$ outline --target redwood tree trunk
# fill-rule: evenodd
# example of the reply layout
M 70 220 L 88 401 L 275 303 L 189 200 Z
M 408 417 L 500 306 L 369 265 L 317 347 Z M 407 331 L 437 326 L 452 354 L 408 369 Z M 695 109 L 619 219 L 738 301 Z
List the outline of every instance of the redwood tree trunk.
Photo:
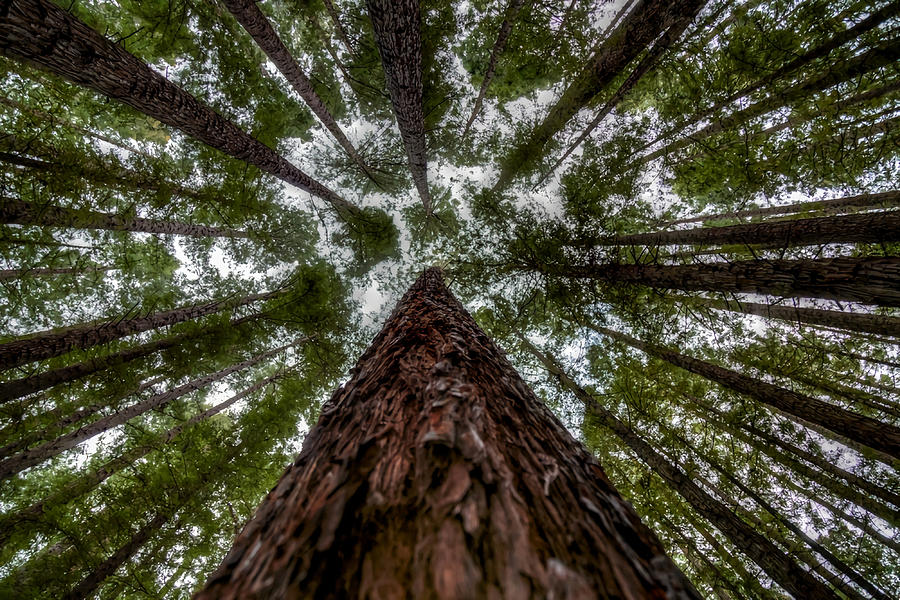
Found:
M 411 288 L 354 369 L 351 378 L 324 407 L 318 424 L 308 435 L 301 454 L 238 537 L 231 551 L 196 599 L 316 597 L 367 598 L 379 597 L 460 598 L 698 598 L 697 594 L 664 553 L 656 537 L 642 525 L 630 505 L 618 495 L 595 460 L 535 396 L 442 283 L 439 271 L 430 268 Z
M 315 90 L 312 84 L 299 65 L 293 58 L 265 15 L 258 7 L 255 0 L 223 0 L 223 3 L 285 77 L 294 89 L 352 159 L 367 175 L 371 176 L 370 170 L 338 124 Z
M 330 203 L 341 217 L 358 212 L 357 208 L 317 181 L 308 176 L 272 150 L 171 82 L 120 46 L 112 42 L 49 0 L 4 0 L 0 6 L 0 50 L 7 56 L 39 66 L 64 78 L 120 101 L 229 155 L 252 165 Z
M 761 402 L 826 428 L 842 436 L 900 459 L 900 428 L 895 427 L 822 401 L 695 358 L 684 355 L 662 347 L 646 343 L 620 332 L 597 326 L 591 326 L 598 332 L 679 367 L 708 379 L 740 393 L 754 398 Z
M 11 341 L 0 345 L 0 371 L 23 365 L 35 361 L 59 356 L 74 349 L 86 349 L 130 335 L 201 317 L 210 314 L 260 301 L 268 300 L 283 294 L 283 290 L 262 294 L 254 294 L 235 300 L 222 300 L 159 312 L 147 316 L 113 320 L 96 323 L 78 325 L 60 330 L 49 330 Z
M 97 229 L 202 237 L 249 238 L 249 233 L 232 229 L 112 214 L 45 204 L 36 204 L 8 198 L 0 198 L 0 223 L 6 223 L 80 229 Z
M 427 166 L 423 100 L 421 18 L 418 0 L 367 0 L 368 11 L 386 78 L 386 82 L 401 135 L 407 154 L 412 177 L 426 213 L 431 214 L 431 201 L 427 181 Z

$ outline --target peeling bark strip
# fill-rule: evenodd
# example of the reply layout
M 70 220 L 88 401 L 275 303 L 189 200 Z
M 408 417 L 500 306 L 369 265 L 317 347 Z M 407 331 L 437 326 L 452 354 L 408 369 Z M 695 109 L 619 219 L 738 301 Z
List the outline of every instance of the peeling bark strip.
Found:
M 370 170 L 338 124 L 329 110 L 316 92 L 312 84 L 299 65 L 294 59 L 264 14 L 258 7 L 255 0 L 222 0 L 224 4 L 245 30 L 249 33 L 256 43 L 272 61 L 307 105 L 334 137 L 345 151 L 364 172 L 371 177 Z
M 597 462 L 532 393 L 499 351 L 446 289 L 437 269 L 429 269 L 411 288 L 354 369 L 351 380 L 332 396 L 299 456 L 238 537 L 232 550 L 195 600 L 249 598 L 696 598 L 700 597 L 664 553 L 658 541 L 611 485 Z
M 298 169 L 273 150 L 253 138 L 241 129 L 153 70 L 145 63 L 48 0 L 0 0 L 0 50 L 6 56 L 39 66 L 64 78 L 118 100 L 227 154 L 252 165 L 330 203 L 342 218 L 359 211 L 356 207 Z
M 96 229 L 202 237 L 249 238 L 249 233 L 233 229 L 120 215 L 71 208 L 47 204 L 36 204 L 17 200 L 10 198 L 0 197 L 0 223 L 6 223 L 82 229 Z
M 423 100 L 421 18 L 418 0 L 367 0 L 368 12 L 373 29 L 394 111 L 407 154 L 412 177 L 427 215 L 431 213 L 431 201 L 427 183 L 427 166 Z

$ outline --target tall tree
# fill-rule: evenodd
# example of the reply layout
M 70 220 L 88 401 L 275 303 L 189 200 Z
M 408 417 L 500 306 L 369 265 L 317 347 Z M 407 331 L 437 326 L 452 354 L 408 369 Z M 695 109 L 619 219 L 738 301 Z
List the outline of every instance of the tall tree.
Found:
M 418 0 L 367 0 L 367 6 L 395 115 L 405 148 L 412 177 L 426 214 L 432 214 L 431 198 L 427 182 L 427 164 L 423 98 L 423 56 L 421 34 L 421 14 Z
M 614 490 L 600 468 L 531 393 L 497 349 L 444 286 L 438 271 L 430 268 L 412 286 L 354 370 L 354 376 L 333 397 L 304 444 L 304 450 L 236 540 L 231 552 L 197 598 L 235 598 L 247 595 L 362 595 L 384 593 L 442 597 L 489 596 L 501 597 L 579 595 L 592 597 L 653 596 L 663 598 L 695 598 L 697 593 L 663 554 L 658 542 Z

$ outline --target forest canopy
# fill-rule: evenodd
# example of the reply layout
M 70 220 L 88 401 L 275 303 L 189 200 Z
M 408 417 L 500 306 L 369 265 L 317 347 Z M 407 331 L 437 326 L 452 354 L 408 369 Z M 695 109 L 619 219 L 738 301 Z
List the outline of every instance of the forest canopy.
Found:
M 891 598 L 900 577 L 900 4 L 870 0 L 526 0 L 438 2 L 431 0 L 0 0 L 0 408 L 0 598 L 188 598 L 205 582 L 301 445 L 332 391 L 342 382 L 408 287 L 429 266 L 439 266 L 449 287 L 568 430 L 595 455 L 610 479 L 705 598 L 793 598 L 807 577 L 835 598 Z

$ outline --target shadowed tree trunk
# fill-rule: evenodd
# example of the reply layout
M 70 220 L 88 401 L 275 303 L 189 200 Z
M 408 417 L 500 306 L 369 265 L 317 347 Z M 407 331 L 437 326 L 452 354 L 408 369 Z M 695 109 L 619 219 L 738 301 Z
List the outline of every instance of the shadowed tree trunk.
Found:
M 341 218 L 359 214 L 359 209 L 319 182 L 305 174 L 273 150 L 263 144 L 171 82 L 120 46 L 112 42 L 49 0 L 4 0 L 0 20 L 0 48 L 4 55 L 42 67 L 64 78 L 118 100 L 231 156 L 248 163 L 328 202 Z
M 342 130 L 315 90 L 312 84 L 297 62 L 293 58 L 265 15 L 258 7 L 255 0 L 222 0 L 223 3 L 285 77 L 293 88 L 334 137 L 345 151 L 368 176 L 372 176 L 369 168 Z
M 569 122 L 573 116 L 599 93 L 642 51 L 684 14 L 694 13 L 705 4 L 705 0 L 639 0 L 631 12 L 609 37 L 596 48 L 587 63 L 551 109 L 541 124 L 536 127 L 526 139 L 515 147 L 503 162 L 499 178 L 494 188 L 495 192 L 502 191 L 524 166 L 543 154 L 544 145 Z
M 250 238 L 249 233 L 232 229 L 120 215 L 71 208 L 47 204 L 38 204 L 0 197 L 0 223 L 81 229 L 97 229 L 201 237 Z
M 460 140 L 464 139 L 479 113 L 487 90 L 495 74 L 497 63 L 504 50 L 518 15 L 527 0 L 511 0 L 506 10 L 505 17 L 492 50 L 486 71 L 470 116 L 465 125 Z M 568 10 L 571 10 L 571 3 Z M 565 25 L 565 20 L 561 28 Z
M 411 288 L 354 369 L 351 378 L 324 407 L 317 426 L 310 431 L 300 455 L 238 537 L 232 549 L 196 600 L 256 597 L 361 598 L 383 597 L 456 598 L 698 598 L 697 594 L 664 553 L 658 541 L 612 487 L 599 465 L 535 396 L 442 283 L 438 269 L 429 269 Z
M 141 317 L 125 318 L 73 326 L 60 330 L 48 330 L 10 341 L 0 346 L 0 371 L 12 368 L 36 361 L 59 356 L 75 349 L 86 349 L 130 335 L 197 318 L 224 310 L 240 307 L 254 302 L 265 301 L 286 294 L 285 290 L 278 290 L 268 293 L 251 295 L 236 299 L 226 299 L 164 311 Z
M 747 396 L 808 421 L 819 425 L 859 443 L 888 454 L 896 459 L 900 459 L 900 428 L 895 427 L 822 401 L 710 363 L 644 342 L 626 334 L 603 327 L 591 325 L 591 329 L 685 370 L 701 376 Z
M 540 257 L 531 257 L 521 268 L 562 276 L 595 279 L 618 284 L 629 283 L 667 289 L 732 293 L 753 293 L 777 296 L 818 298 L 857 302 L 882 306 L 900 306 L 900 257 L 873 257 L 788 260 L 784 259 L 758 260 L 681 265 L 603 263 L 582 265 L 559 265 L 542 262 Z
M 545 355 L 524 338 L 520 337 L 528 351 L 540 360 L 550 373 L 558 377 L 561 384 L 576 396 L 602 425 L 611 430 L 699 513 L 707 519 L 783 588 L 798 598 L 838 599 L 828 587 L 802 568 L 789 556 L 742 520 L 730 509 L 715 499 L 700 487 L 679 468 L 667 460 L 635 433 L 632 429 L 599 403 L 587 391 L 580 387 L 551 359 Z
M 352 56 L 356 54 L 343 26 L 340 21 L 339 16 L 332 0 L 323 0 L 323 2 L 334 26 L 337 34 L 347 52 Z
M 83 267 L 61 268 L 40 268 L 18 269 L 6 269 L 0 270 L 0 281 L 21 279 L 25 278 L 38 276 L 73 275 L 77 275 L 118 270 L 119 267 L 105 266 L 107 267 Z
M 407 155 L 412 177 L 426 213 L 431 214 L 431 200 L 427 182 L 427 165 L 423 99 L 423 62 L 421 32 L 421 18 L 418 0 L 367 0 L 368 11 L 386 78 L 386 83 Z

